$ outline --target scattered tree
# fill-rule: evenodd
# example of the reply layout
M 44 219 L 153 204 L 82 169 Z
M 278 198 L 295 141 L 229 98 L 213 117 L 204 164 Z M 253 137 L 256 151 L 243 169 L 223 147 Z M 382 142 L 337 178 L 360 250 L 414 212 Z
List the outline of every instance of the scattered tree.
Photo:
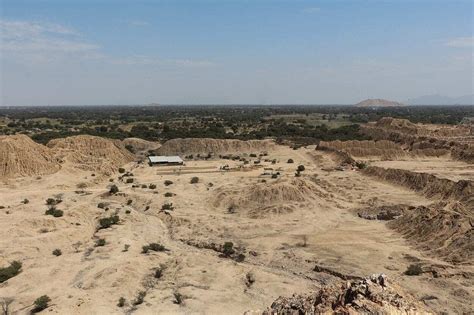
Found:
M 35 300 L 34 303 L 34 308 L 32 311 L 33 313 L 37 313 L 47 308 L 50 305 L 48 305 L 51 300 L 48 295 L 43 295 Z
M 13 277 L 17 275 L 21 272 L 22 264 L 21 262 L 17 261 L 12 261 L 8 267 L 0 268 L 0 283 L 2 283 Z

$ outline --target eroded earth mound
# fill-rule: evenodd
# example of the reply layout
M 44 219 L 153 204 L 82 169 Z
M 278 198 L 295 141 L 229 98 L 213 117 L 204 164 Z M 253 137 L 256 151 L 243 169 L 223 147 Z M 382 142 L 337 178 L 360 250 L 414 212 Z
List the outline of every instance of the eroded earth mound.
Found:
M 110 174 L 118 169 L 116 168 L 134 160 L 134 156 L 123 145 L 120 141 L 112 140 L 94 136 L 84 135 L 70 137 L 52 140 L 47 144 L 61 161 L 66 164 L 78 169 Z
M 60 165 L 50 149 L 40 144 L 36 143 L 27 136 L 25 135 L 12 135 L 10 136 L 0 136 L 0 179 L 13 178 L 21 176 L 31 176 L 49 174 L 53 173 L 60 169 Z
M 163 155 L 178 155 L 201 154 L 206 154 L 210 153 L 214 154 L 237 153 L 257 153 L 274 149 L 274 142 L 270 140 L 253 140 L 245 141 L 230 139 L 192 138 L 186 138 L 184 139 L 173 139 L 164 143 L 162 147 L 157 150 L 157 153 Z

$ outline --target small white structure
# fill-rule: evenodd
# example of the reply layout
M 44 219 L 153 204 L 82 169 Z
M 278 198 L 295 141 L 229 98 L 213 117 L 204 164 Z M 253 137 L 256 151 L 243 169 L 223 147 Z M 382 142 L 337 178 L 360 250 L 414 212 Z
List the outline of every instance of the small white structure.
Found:
M 184 161 L 178 156 L 149 156 L 148 159 L 149 159 L 149 163 L 151 166 L 156 165 L 183 165 Z

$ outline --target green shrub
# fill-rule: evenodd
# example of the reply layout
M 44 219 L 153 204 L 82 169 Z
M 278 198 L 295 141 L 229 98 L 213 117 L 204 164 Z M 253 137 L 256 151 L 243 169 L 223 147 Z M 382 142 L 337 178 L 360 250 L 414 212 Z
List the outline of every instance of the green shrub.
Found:
M 61 256 L 62 255 L 62 251 L 60 249 L 56 249 L 51 253 L 56 256 Z
M 47 200 L 46 198 L 46 204 L 51 206 L 52 205 L 56 205 L 57 203 L 56 199 L 52 198 L 48 198 Z
M 405 275 L 413 276 L 420 275 L 423 271 L 421 265 L 417 264 L 410 264 L 405 272 Z
M 197 177 L 192 177 L 190 182 L 191 184 L 195 184 L 199 182 L 199 178 Z
M 118 223 L 120 219 L 118 215 L 113 215 L 113 216 L 102 218 L 99 221 L 99 225 L 100 225 L 99 229 L 104 229 L 116 224 L 118 224 Z
M 31 311 L 34 313 L 40 312 L 48 307 L 48 303 L 52 300 L 46 295 L 43 295 L 35 300 L 34 303 L 34 309 Z
M 28 204 L 29 202 L 29 200 L 25 198 L 22 202 L 24 204 Z
M 165 180 L 164 183 L 165 186 L 169 186 L 170 185 L 174 183 L 170 180 Z
M 173 302 L 176 304 L 181 305 L 184 301 L 184 297 L 181 293 L 177 292 L 173 292 L 175 293 L 173 294 L 175 299 Z
M 161 209 L 162 211 L 169 210 L 171 211 L 174 210 L 173 204 L 171 203 L 166 203 L 164 204 L 163 204 Z
M 356 162 L 356 167 L 359 169 L 363 169 L 367 168 L 367 164 L 364 162 Z
M 134 179 L 132 178 L 127 178 L 126 181 L 126 183 L 133 183 L 134 181 Z
M 166 197 L 172 197 L 173 195 L 173 193 L 169 192 L 167 192 L 163 195 Z
M 305 166 L 304 165 L 300 165 L 297 167 L 297 171 L 301 172 L 305 170 Z
M 133 202 L 133 201 L 134 200 L 130 199 L 127 201 L 127 205 L 131 205 Z
M 227 257 L 235 253 L 235 250 L 233 248 L 233 243 L 231 242 L 225 242 L 222 249 L 222 253 Z
M 290 158 L 291 159 L 288 159 L 287 163 L 292 164 L 290 163 L 294 163 L 294 160 Z
M 95 244 L 96 247 L 100 247 L 105 246 L 106 242 L 106 240 L 102 238 L 101 238 L 97 240 Z
M 99 202 L 101 203 L 98 203 L 97 207 L 101 209 L 105 209 L 106 205 L 107 204 L 103 202 Z
M 45 215 L 52 215 L 54 217 L 62 217 L 64 213 L 62 210 L 57 209 L 53 206 L 52 206 L 47 210 L 45 211 Z
M 123 297 L 121 297 L 120 296 L 119 301 L 117 305 L 119 307 L 124 307 L 126 302 L 125 298 Z
M 152 189 L 156 189 L 156 185 L 154 184 L 150 184 L 148 187 L 148 188 L 154 190 Z
M 22 264 L 23 263 L 16 261 L 10 262 L 10 266 L 4 268 L 0 268 L 0 283 L 2 283 L 13 277 L 17 275 L 21 272 Z
M 142 253 L 147 253 L 151 250 L 152 251 L 161 252 L 166 250 L 166 248 L 162 245 L 158 243 L 151 243 L 142 247 Z
M 110 188 L 109 193 L 111 194 L 115 194 L 119 192 L 119 189 L 114 183 L 111 187 L 110 185 Z
M 121 168 L 118 169 L 119 173 L 122 173 L 120 174 L 125 173 L 125 169 L 121 167 Z
M 154 275 L 154 276 L 156 279 L 160 279 L 162 277 L 163 273 L 163 269 L 164 268 L 160 267 L 156 269 Z
M 140 291 L 137 296 L 135 300 L 133 301 L 133 305 L 138 305 L 143 303 L 144 301 L 145 295 L 146 297 L 146 292 L 144 291 Z

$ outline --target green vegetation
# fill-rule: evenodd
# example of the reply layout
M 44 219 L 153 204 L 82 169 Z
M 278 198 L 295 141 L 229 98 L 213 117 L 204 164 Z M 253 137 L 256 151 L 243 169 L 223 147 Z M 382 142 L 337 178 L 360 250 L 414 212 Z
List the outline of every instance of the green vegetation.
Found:
M 126 299 L 124 297 L 120 297 L 119 300 L 118 304 L 116 305 L 119 307 L 124 307 L 126 303 Z
M 199 182 L 199 178 L 197 177 L 192 177 L 190 181 L 191 184 L 195 184 Z
M 108 228 L 113 225 L 117 225 L 120 220 L 119 216 L 117 215 L 112 215 L 112 216 L 104 218 L 101 218 L 99 221 L 99 225 L 100 225 L 99 229 L 103 229 Z
M 57 218 L 58 217 L 62 217 L 64 213 L 62 210 L 56 209 L 56 207 L 54 206 L 50 206 L 48 210 L 45 211 L 45 215 L 50 215 Z
M 35 300 L 34 303 L 34 308 L 32 311 L 33 313 L 37 313 L 45 309 L 49 306 L 49 302 L 51 302 L 51 300 L 47 295 L 43 295 Z
M 405 272 L 405 275 L 411 276 L 415 276 L 419 275 L 424 272 L 423 271 L 421 265 L 417 264 L 410 264 Z
M 133 305 L 138 305 L 143 303 L 144 301 L 145 295 L 146 297 L 146 292 L 144 291 L 140 291 L 137 296 L 133 302 Z
M 95 244 L 96 247 L 102 247 L 106 245 L 106 240 L 102 238 L 101 238 L 97 240 Z
M 151 250 L 152 251 L 160 252 L 168 250 L 164 247 L 164 246 L 158 243 L 151 243 L 147 245 L 144 245 L 142 248 L 142 253 L 147 253 Z
M 109 190 L 109 194 L 115 194 L 119 192 L 119 188 L 114 184 L 112 185 L 111 185 Z
M 177 138 L 202 138 L 239 139 L 244 140 L 271 137 L 292 141 L 301 145 L 317 143 L 321 140 L 327 141 L 336 140 L 362 140 L 367 138 L 360 134 L 358 124 L 374 121 L 386 116 L 408 119 L 415 123 L 460 124 L 465 117 L 474 117 L 474 108 L 470 106 L 420 106 L 390 107 L 373 109 L 349 106 L 223 106 L 140 106 L 40 107 L 21 108 L 9 107 L 0 108 L 0 117 L 8 117 L 8 124 L 0 128 L 0 134 L 27 133 L 36 141 L 45 144 L 52 139 L 82 134 L 86 134 L 116 139 L 135 137 L 153 141 L 161 141 Z M 132 146 L 126 146 L 128 150 L 133 151 Z
M 222 248 L 222 252 L 224 255 L 228 257 L 235 253 L 235 251 L 233 247 L 234 246 L 232 242 L 225 242 Z
M 57 249 L 53 250 L 52 254 L 56 256 L 60 256 L 62 255 L 62 251 L 60 249 Z
M 13 277 L 17 275 L 21 272 L 22 264 L 22 263 L 17 261 L 13 261 L 9 266 L 4 268 L 0 268 L 0 283 L 2 283 Z

